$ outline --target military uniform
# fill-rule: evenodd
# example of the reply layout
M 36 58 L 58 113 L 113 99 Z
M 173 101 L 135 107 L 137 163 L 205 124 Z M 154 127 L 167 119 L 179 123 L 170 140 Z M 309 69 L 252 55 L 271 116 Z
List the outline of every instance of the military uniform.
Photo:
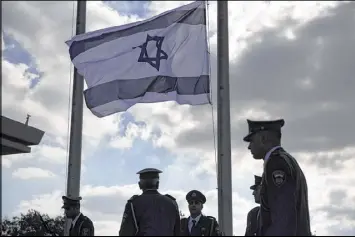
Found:
M 81 213 L 79 213 L 79 217 L 78 215 L 72 222 L 69 232 L 69 236 L 94 236 L 94 226 L 92 221 Z M 64 203 L 63 206 L 64 209 L 74 206 L 78 205 L 80 202 L 81 198 L 75 199 L 64 196 L 62 198 Z
M 260 206 L 256 206 L 248 212 L 247 219 L 247 225 L 246 229 L 245 236 L 256 236 L 258 235 L 259 217 Z
M 169 195 L 163 195 L 154 189 L 149 190 L 143 190 L 142 195 L 135 195 L 129 199 L 125 207 L 120 230 L 119 233 L 120 236 L 178 236 L 180 231 L 180 219 L 178 206 L 174 198 Z M 146 175 L 158 175 L 161 171 L 154 169 L 144 169 L 138 173 L 142 179 Z
M 214 217 L 210 216 L 205 216 L 201 214 L 198 221 L 193 224 L 193 225 L 190 232 L 189 225 L 189 221 L 191 217 L 187 218 L 182 218 L 181 221 L 181 236 L 222 236 L 217 220 Z M 203 205 L 206 201 L 206 199 L 204 195 L 200 192 L 196 190 L 192 190 L 186 195 L 186 199 L 188 202 L 192 200 L 196 200 L 201 202 Z
M 256 236 L 258 233 L 259 219 L 259 214 L 260 206 L 257 206 L 250 210 L 247 216 L 247 225 L 246 229 L 245 236 Z M 261 185 L 262 177 L 258 176 L 254 176 L 255 182 L 255 184 L 250 187 L 250 189 L 255 191 L 258 186 Z
M 261 198 L 260 219 L 260 226 L 259 235 L 266 236 L 274 235 L 295 236 L 311 236 L 309 211 L 308 202 L 308 193 L 306 179 L 300 167 L 295 159 L 280 146 L 277 146 L 270 150 L 266 155 L 264 159 L 264 170 L 262 178 Z M 249 121 L 249 133 L 243 140 L 249 142 L 252 135 L 258 131 L 269 130 L 273 130 L 281 133 L 281 128 L 284 124 L 284 120 L 270 121 Z

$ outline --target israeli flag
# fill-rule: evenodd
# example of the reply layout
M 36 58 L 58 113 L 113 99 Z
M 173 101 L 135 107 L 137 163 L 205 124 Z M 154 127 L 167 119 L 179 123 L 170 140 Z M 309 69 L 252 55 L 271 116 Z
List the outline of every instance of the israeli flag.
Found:
M 206 22 L 206 10 L 204 1 L 198 1 L 163 13 L 147 20 L 99 30 L 75 36 L 70 40 L 66 42 L 69 47 L 70 57 L 79 74 L 84 77 L 88 88 L 84 91 L 84 95 L 87 107 L 98 117 L 104 117 L 119 112 L 125 111 L 137 103 L 151 103 L 167 101 L 175 101 L 179 104 L 199 105 L 210 103 L 210 80 L 209 69 L 210 65 L 207 39 Z

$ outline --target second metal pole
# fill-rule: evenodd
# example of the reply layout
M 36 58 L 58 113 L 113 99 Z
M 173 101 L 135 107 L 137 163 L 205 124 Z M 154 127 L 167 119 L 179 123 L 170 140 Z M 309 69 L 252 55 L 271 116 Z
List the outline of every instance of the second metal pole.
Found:
M 228 16 L 228 1 L 218 1 L 217 4 L 217 131 L 218 147 L 217 145 L 218 153 L 218 218 L 221 229 L 226 236 L 232 236 L 233 234 L 232 188 L 231 161 L 231 142 L 230 107 L 229 73 L 229 49 Z
M 69 154 L 66 195 L 71 198 L 78 198 L 80 195 L 81 161 L 82 139 L 83 115 L 83 100 L 84 78 L 80 75 L 78 73 L 76 68 L 74 68 L 73 87 L 72 101 L 71 118 L 70 137 Z M 76 35 L 80 34 L 85 33 L 86 29 L 86 1 L 77 1 L 77 7 L 76 30 Z M 69 230 L 70 224 L 68 220 L 66 220 L 66 224 L 64 230 L 64 236 L 69 236 Z

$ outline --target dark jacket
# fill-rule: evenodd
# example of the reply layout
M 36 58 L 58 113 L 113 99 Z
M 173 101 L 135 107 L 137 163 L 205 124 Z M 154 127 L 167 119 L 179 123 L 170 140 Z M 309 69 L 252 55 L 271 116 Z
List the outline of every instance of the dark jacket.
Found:
M 174 198 L 169 195 L 163 195 L 153 189 L 149 191 L 145 191 L 142 195 L 134 195 L 126 204 L 119 233 L 120 236 L 178 236 L 180 231 L 180 219 L 178 206 Z
M 94 226 L 92 221 L 87 217 L 82 214 L 81 213 L 74 226 L 75 227 L 71 227 L 69 232 L 69 236 L 94 236 Z
M 181 236 L 222 236 L 217 220 L 214 217 L 210 216 L 206 216 L 202 215 L 197 223 L 195 228 L 191 229 L 191 234 L 188 227 L 189 218 L 182 218 L 181 221 Z
M 260 207 L 258 206 L 250 210 L 247 216 L 247 225 L 246 229 L 245 236 L 255 236 L 258 234 L 259 218 L 258 219 Z
M 281 236 L 311 236 L 309 211 L 308 202 L 308 192 L 306 179 L 300 167 L 295 159 L 283 149 L 279 148 L 272 153 L 269 159 L 265 161 L 261 192 L 260 227 L 260 235 L 265 236 Z

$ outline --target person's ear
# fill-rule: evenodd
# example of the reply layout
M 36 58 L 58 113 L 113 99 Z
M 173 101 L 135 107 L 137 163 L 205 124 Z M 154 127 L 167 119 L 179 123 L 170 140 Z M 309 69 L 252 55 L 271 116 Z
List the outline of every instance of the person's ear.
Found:
M 260 141 L 262 145 L 266 144 L 267 138 L 266 134 L 265 133 L 261 133 L 260 136 Z
M 259 140 L 259 141 L 261 145 L 262 146 L 266 145 L 268 141 L 268 136 L 267 132 L 261 132 L 258 134 Z

